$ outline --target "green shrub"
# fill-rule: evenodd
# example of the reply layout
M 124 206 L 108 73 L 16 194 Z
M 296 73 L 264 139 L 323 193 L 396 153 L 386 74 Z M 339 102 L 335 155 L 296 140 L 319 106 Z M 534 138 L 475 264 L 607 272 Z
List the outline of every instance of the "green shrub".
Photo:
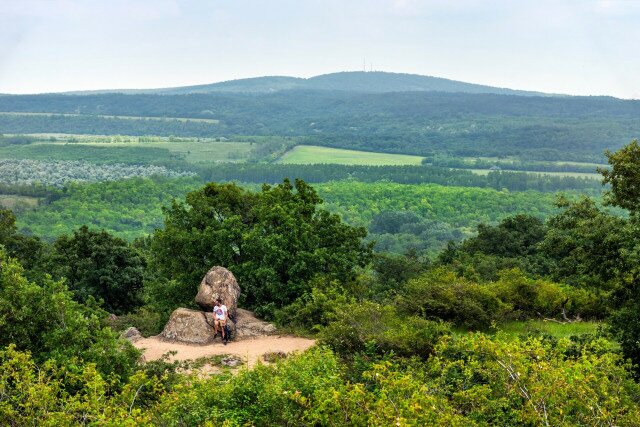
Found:
M 350 304 L 339 307 L 336 313 L 336 318 L 320 332 L 320 341 L 326 344 L 340 355 L 347 356 L 367 350 L 372 350 L 379 354 L 393 353 L 402 356 L 417 356 L 425 358 L 430 355 L 437 340 L 450 331 L 445 323 L 431 321 L 416 317 L 401 317 L 393 306 L 379 304 L 367 301 Z
M 157 400 L 163 390 L 157 378 L 149 377 L 139 372 L 131 376 L 128 382 L 119 391 L 114 388 L 114 383 L 101 374 L 95 363 L 88 363 L 78 366 L 71 359 L 57 363 L 52 360 L 37 364 L 29 353 L 16 350 L 13 344 L 4 349 L 0 349 L 0 425 L 11 426 L 41 425 L 46 426 L 63 426 L 82 425 L 143 426 L 151 424 L 151 413 L 142 411 Z
M 493 292 L 489 287 L 472 282 L 464 278 L 459 277 L 454 273 L 443 268 L 438 268 L 408 282 L 405 288 L 405 292 L 397 300 L 397 305 L 403 313 L 420 316 L 432 320 L 440 319 L 451 322 L 458 327 L 470 329 L 486 329 L 495 321 L 499 321 L 509 309 Z
M 77 300 L 83 302 L 92 297 L 102 300 L 104 304 L 104 309 L 112 313 L 122 314 L 141 306 L 139 295 L 142 288 L 145 265 L 144 258 L 126 241 L 110 234 L 104 230 L 99 231 L 91 230 L 86 226 L 82 226 L 70 236 L 60 236 L 53 244 L 54 254 L 51 259 L 52 269 L 57 277 L 65 279 L 68 287 L 73 291 Z
M 499 280 L 491 285 L 492 289 L 501 300 L 512 306 L 512 311 L 508 316 L 515 319 L 533 318 L 542 316 L 556 318 L 561 316 L 564 309 L 567 316 L 581 316 L 593 318 L 602 318 L 606 315 L 607 309 L 602 297 L 589 290 L 556 283 L 541 279 L 530 279 L 517 269 L 501 271 Z
M 276 312 L 276 323 L 281 326 L 311 332 L 317 332 L 324 326 L 328 325 L 330 321 L 334 318 L 338 307 L 348 303 L 349 299 L 339 287 L 337 281 L 329 281 L 325 278 L 319 277 L 314 279 L 310 285 L 313 286 L 311 293 L 303 295 L 291 304 L 281 309 Z
M 62 282 L 56 282 L 46 276 L 41 285 L 30 282 L 24 277 L 22 267 L 14 260 L 6 257 L 4 251 L 0 247 L 0 347 L 16 344 L 18 350 L 31 352 L 36 361 L 51 359 L 72 366 L 77 370 L 85 363 L 95 363 L 99 372 L 104 375 L 113 375 L 120 379 L 125 379 L 133 372 L 139 353 L 128 341 L 119 339 L 118 334 L 102 324 L 103 320 L 107 317 L 107 313 L 96 306 L 95 301 L 90 299 L 87 306 L 74 301 L 71 293 Z
M 498 335 L 494 339 L 482 334 L 468 334 L 443 340 L 437 346 L 435 356 L 427 362 L 430 388 L 446 396 L 449 403 L 455 406 L 456 412 L 464 414 L 469 425 L 552 425 L 570 426 L 579 425 L 606 425 L 635 426 L 640 424 L 640 407 L 638 403 L 640 388 L 632 379 L 620 356 L 610 351 L 611 343 L 603 339 L 596 339 L 588 343 L 579 343 L 580 353 L 572 357 L 566 357 L 577 349 L 570 339 L 560 339 L 554 342 L 547 342 L 536 337 L 510 340 Z
M 305 425 L 304 418 L 306 409 L 314 405 L 313 397 L 318 390 L 328 389 L 342 382 L 339 375 L 338 361 L 330 351 L 316 348 L 295 357 L 285 359 L 271 366 L 258 365 L 253 370 L 243 370 L 233 377 L 218 376 L 202 381 L 196 381 L 177 387 L 175 392 L 165 395 L 159 404 L 154 408 L 155 424 L 180 426 L 193 425 L 207 425 L 242 426 Z
M 129 314 L 118 316 L 116 320 L 111 322 L 111 326 L 118 331 L 123 331 L 130 327 L 134 327 L 138 329 L 143 336 L 147 337 L 153 335 L 157 335 L 163 328 L 166 322 L 166 320 L 161 313 L 149 307 L 145 306 Z

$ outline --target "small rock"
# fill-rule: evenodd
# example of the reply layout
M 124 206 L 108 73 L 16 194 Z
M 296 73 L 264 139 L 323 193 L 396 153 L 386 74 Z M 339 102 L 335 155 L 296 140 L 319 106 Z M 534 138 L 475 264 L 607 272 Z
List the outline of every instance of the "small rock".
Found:
M 132 342 L 135 342 L 143 338 L 143 337 L 139 331 L 134 327 L 130 327 L 122 333 L 122 337 Z
M 234 368 L 242 364 L 242 361 L 234 357 L 229 356 L 231 357 L 226 357 L 221 360 L 221 365 L 228 367 Z
M 265 362 L 272 363 L 273 363 L 279 360 L 285 359 L 287 356 L 287 354 L 281 351 L 273 351 L 275 352 L 270 352 L 263 354 L 262 358 Z

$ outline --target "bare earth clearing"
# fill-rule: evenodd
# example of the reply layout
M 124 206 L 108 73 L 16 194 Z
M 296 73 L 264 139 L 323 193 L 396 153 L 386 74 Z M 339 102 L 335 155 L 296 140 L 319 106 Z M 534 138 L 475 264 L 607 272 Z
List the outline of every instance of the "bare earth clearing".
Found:
M 244 362 L 244 366 L 253 367 L 258 360 L 262 360 L 262 356 L 267 353 L 276 352 L 290 353 L 303 351 L 313 346 L 316 341 L 309 339 L 290 336 L 277 336 L 271 335 L 229 342 L 225 347 L 219 340 L 212 344 L 204 345 L 197 345 L 163 341 L 156 337 L 143 338 L 133 343 L 136 347 L 143 350 L 146 361 L 158 360 L 164 354 L 171 351 L 177 351 L 175 355 L 170 356 L 170 361 L 177 360 L 181 361 L 188 360 L 194 360 L 204 357 L 219 355 L 231 355 L 239 357 Z

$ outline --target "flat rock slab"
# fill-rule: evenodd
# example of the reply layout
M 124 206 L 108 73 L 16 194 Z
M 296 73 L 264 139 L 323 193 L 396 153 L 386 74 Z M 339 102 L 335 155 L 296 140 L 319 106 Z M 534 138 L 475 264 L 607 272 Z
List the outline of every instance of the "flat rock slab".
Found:
M 256 318 L 251 311 L 238 308 L 237 310 L 236 327 L 236 338 L 239 339 L 250 337 L 262 336 L 275 334 L 277 332 L 276 327 L 272 324 Z

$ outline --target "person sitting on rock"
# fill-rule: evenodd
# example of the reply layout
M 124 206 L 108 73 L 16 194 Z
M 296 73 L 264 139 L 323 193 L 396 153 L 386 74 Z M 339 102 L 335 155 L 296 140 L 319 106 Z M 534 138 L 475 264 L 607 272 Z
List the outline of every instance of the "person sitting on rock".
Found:
M 216 301 L 216 304 L 213 310 L 214 320 L 214 334 L 217 335 L 219 329 L 221 330 L 221 334 L 223 342 L 226 345 L 228 338 L 226 335 L 226 327 L 228 315 L 228 311 L 227 306 L 223 304 L 221 299 L 219 297 Z

